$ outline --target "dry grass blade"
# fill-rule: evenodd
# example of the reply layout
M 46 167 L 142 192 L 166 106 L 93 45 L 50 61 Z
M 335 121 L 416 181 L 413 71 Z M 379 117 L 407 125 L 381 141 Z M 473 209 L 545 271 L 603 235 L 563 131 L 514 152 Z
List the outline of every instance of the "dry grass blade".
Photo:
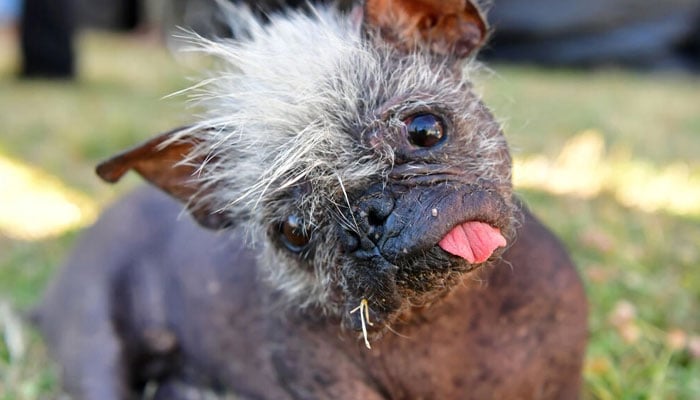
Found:
M 368 302 L 364 297 L 361 301 L 359 306 L 350 311 L 350 315 L 358 311 L 360 312 L 360 317 L 362 329 L 362 332 L 365 344 L 368 349 L 372 349 L 368 339 L 368 335 L 366 325 L 373 326 L 373 324 L 369 318 L 369 307 Z

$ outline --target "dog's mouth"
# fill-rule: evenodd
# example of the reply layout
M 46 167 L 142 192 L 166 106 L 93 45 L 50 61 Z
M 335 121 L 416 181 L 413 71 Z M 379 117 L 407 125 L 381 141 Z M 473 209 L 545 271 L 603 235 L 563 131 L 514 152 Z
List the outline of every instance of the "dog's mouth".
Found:
M 369 190 L 354 202 L 353 215 L 349 217 L 357 222 L 359 229 L 349 234 L 346 230 L 341 236 L 347 261 L 342 270 L 342 283 L 345 300 L 344 326 L 362 333 L 370 340 L 380 335 L 400 320 L 401 315 L 413 307 L 425 305 L 444 295 L 463 279 L 463 275 L 497 257 L 507 244 L 511 229 L 512 206 L 508 198 L 500 195 L 498 191 L 475 185 L 456 185 L 447 183 L 406 190 L 399 188 Z

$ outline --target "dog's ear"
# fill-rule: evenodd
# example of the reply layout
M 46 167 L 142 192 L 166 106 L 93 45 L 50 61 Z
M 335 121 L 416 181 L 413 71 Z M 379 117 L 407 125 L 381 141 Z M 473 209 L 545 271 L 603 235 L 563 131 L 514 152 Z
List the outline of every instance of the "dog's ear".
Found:
M 365 30 L 378 31 L 382 38 L 402 50 L 406 51 L 417 47 L 426 49 L 436 54 L 461 59 L 471 55 L 483 45 L 488 34 L 488 25 L 479 7 L 471 0 L 365 0 L 364 20 Z
M 117 182 L 125 174 L 130 170 L 134 170 L 149 182 L 187 205 L 190 212 L 200 225 L 212 229 L 221 229 L 231 225 L 231 221 L 227 220 L 224 214 L 208 207 L 207 202 L 202 200 L 208 195 L 206 188 L 201 188 L 201 182 L 196 179 L 198 169 L 204 161 L 204 156 L 200 159 L 190 159 L 191 152 L 198 142 L 195 135 L 190 132 L 191 128 L 185 127 L 166 132 L 136 147 L 116 155 L 98 165 L 96 169 L 97 174 L 104 180 L 111 183 Z

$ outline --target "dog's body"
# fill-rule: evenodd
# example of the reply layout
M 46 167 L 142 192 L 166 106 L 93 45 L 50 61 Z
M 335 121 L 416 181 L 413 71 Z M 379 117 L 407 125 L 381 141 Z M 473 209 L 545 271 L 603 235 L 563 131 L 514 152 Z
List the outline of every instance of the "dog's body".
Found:
M 227 231 L 215 235 L 181 214 L 178 203 L 153 190 L 139 191 L 107 212 L 83 239 L 39 310 L 37 320 L 62 368 L 66 388 L 79 399 L 123 400 L 143 392 L 148 382 L 156 383 L 156 399 L 197 399 L 207 390 L 253 399 L 576 399 L 586 335 L 586 306 L 583 291 L 573 266 L 555 238 L 511 197 L 510 157 L 501 130 L 462 77 L 460 60 L 482 45 L 487 27 L 470 1 L 368 0 L 363 13 L 355 12 L 349 23 L 334 13 L 271 19 L 272 28 L 250 27 L 248 45 L 205 42 L 205 48 L 236 65 L 216 81 L 208 120 L 194 127 L 170 132 L 99 166 L 98 174 L 114 182 L 131 168 L 185 204 L 200 225 Z M 265 57 L 288 60 L 285 66 L 264 66 Z
M 226 388 L 244 399 L 575 399 L 579 389 L 581 357 L 584 350 L 586 317 L 580 281 L 559 242 L 527 213 L 515 244 L 504 254 L 503 260 L 468 279 L 442 301 L 411 316 L 367 350 L 353 333 L 341 331 L 339 322 L 312 311 L 303 314 L 287 313 L 267 286 L 258 282 L 253 251 L 244 247 L 240 236 L 217 235 L 196 225 L 190 218 L 177 219 L 182 206 L 150 188 L 136 193 L 112 209 L 84 236 L 60 281 L 50 290 L 45 303 L 52 311 L 45 333 L 64 366 L 64 380 L 79 398 L 112 400 L 128 398 L 127 394 L 150 379 L 162 383 L 162 399 L 197 399 L 196 388 Z M 60 314 L 53 305 L 61 305 Z

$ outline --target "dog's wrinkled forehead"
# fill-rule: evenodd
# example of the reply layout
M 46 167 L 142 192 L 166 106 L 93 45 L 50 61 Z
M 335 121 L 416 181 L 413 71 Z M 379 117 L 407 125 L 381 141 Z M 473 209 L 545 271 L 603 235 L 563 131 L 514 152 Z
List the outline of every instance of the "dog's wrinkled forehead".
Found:
M 268 25 L 261 25 L 253 20 L 248 21 L 246 39 L 233 42 L 197 41 L 200 50 L 218 57 L 222 63 L 219 71 L 200 88 L 203 102 L 209 114 L 203 123 L 208 129 L 202 131 L 200 150 L 212 161 L 205 166 L 203 178 L 216 187 L 217 202 L 221 208 L 249 207 L 262 204 L 281 206 L 276 195 L 302 183 L 314 190 L 313 200 L 337 201 L 338 192 L 347 188 L 342 185 L 362 185 L 365 180 L 386 173 L 395 162 L 391 146 L 371 148 L 366 137 L 375 128 L 399 122 L 390 120 L 393 115 L 410 112 L 412 107 L 437 107 L 466 115 L 479 104 L 452 64 L 429 53 L 417 52 L 400 53 L 393 47 L 362 32 L 360 21 L 329 9 L 320 9 L 310 16 L 302 13 L 272 17 Z

